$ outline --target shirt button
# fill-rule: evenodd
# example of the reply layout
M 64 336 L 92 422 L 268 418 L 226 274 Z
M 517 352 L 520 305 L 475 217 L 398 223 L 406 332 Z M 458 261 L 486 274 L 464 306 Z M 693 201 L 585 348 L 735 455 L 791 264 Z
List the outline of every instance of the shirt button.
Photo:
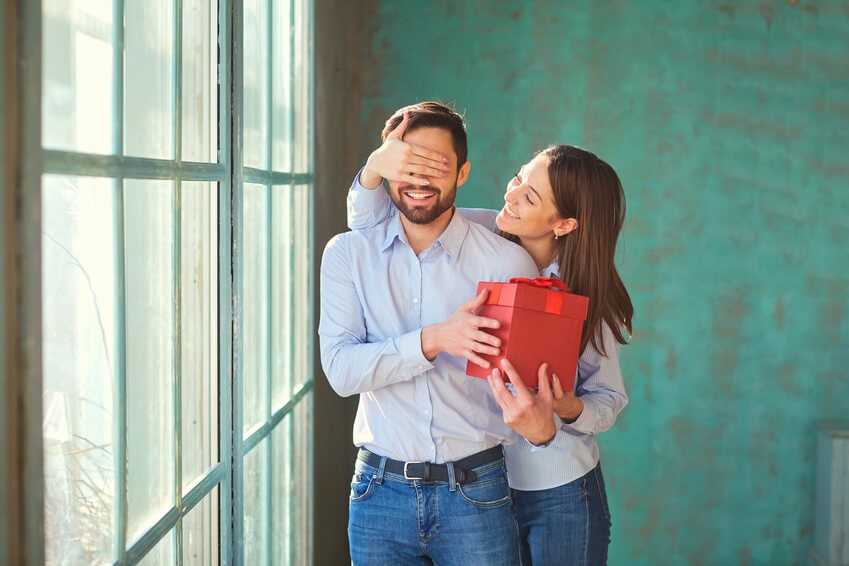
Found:
M 418 298 L 413 298 L 412 301 L 415 304 L 419 303 L 418 302 Z
M 426 416 L 430 415 L 430 411 L 429 409 L 425 409 L 424 411 L 424 415 Z

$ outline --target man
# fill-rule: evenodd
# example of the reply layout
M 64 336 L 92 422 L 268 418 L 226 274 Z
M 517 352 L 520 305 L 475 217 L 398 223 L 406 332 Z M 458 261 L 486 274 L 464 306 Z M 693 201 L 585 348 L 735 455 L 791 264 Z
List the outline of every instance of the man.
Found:
M 320 336 L 322 365 L 333 389 L 342 396 L 361 394 L 352 438 L 360 450 L 355 467 L 349 510 L 349 539 L 353 564 L 407 564 L 415 562 L 505 564 L 519 564 L 518 535 L 505 473 L 501 443 L 512 437 L 486 381 L 465 376 L 465 358 L 475 359 L 475 352 L 494 353 L 499 345 L 497 339 L 479 329 L 495 327 L 496 322 L 473 314 L 486 298 L 484 293 L 470 301 L 479 280 L 502 281 L 514 277 L 536 277 L 537 267 L 524 249 L 453 213 L 456 190 L 470 174 L 463 118 L 439 103 L 421 103 L 398 110 L 387 122 L 382 135 L 384 143 L 368 160 L 379 160 L 392 131 L 425 153 L 420 166 L 412 166 L 405 180 L 389 183 L 390 196 L 399 211 L 370 229 L 340 234 L 329 242 L 322 258 Z M 367 163 L 356 180 L 366 188 L 376 188 L 383 180 Z

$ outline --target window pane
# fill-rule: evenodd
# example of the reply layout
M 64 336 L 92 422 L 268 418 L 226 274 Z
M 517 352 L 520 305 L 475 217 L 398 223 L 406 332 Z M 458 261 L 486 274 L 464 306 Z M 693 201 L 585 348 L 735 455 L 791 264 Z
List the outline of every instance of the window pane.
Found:
M 182 117 L 182 160 L 187 161 L 213 162 L 217 161 L 217 126 L 216 121 L 218 100 L 216 75 L 217 61 L 217 3 L 210 0 L 183 0 Z
M 112 180 L 45 175 L 43 179 L 42 242 L 43 382 L 46 563 L 90 564 L 111 562 L 111 532 L 115 510 L 115 474 L 113 436 L 113 392 L 116 376 L 117 329 L 119 312 L 117 298 L 119 266 L 116 261 L 115 184 Z
M 125 154 L 134 156 L 160 158 L 172 158 L 174 125 L 173 106 L 173 13 L 171 1 L 144 2 L 143 1 L 125 2 L 125 106 L 124 110 L 125 128 L 124 134 Z
M 312 551 L 314 542 L 313 529 L 313 493 L 312 476 L 313 446 L 313 396 L 311 392 L 304 396 L 294 410 L 293 482 L 295 489 L 293 495 L 294 516 L 296 520 L 293 530 L 295 545 L 294 564 L 312 564 Z
M 295 172 L 309 172 L 309 165 L 311 137 L 310 113 L 311 103 L 310 97 L 311 87 L 311 65 L 309 57 L 312 52 L 311 24 L 308 0 L 293 0 L 295 4 L 295 49 L 294 60 L 295 94 L 294 109 L 295 121 L 294 128 Z
M 182 441 L 181 445 L 183 486 L 187 486 L 198 480 L 218 458 L 218 391 L 217 336 L 218 332 L 217 297 L 218 266 L 217 261 L 217 184 L 202 182 L 182 182 L 180 194 L 180 316 Z
M 112 38 L 114 26 L 112 0 L 43 0 L 43 88 L 42 106 L 43 114 L 42 129 L 44 146 L 49 148 L 106 154 L 112 151 L 113 93 L 113 51 Z
M 183 565 L 211 566 L 219 563 L 218 536 L 219 518 L 218 514 L 219 504 L 219 488 L 217 487 L 190 511 L 183 520 L 182 544 L 183 548 Z
M 291 82 L 292 64 L 291 43 L 293 34 L 291 16 L 291 0 L 273 0 L 273 31 L 272 40 L 273 44 L 272 59 L 273 70 L 272 74 L 273 86 L 273 159 L 272 166 L 274 170 L 283 171 L 290 171 L 292 166 L 291 148 L 292 144 L 292 122 L 291 117 L 292 103 Z
M 293 412 L 285 416 L 272 433 L 273 458 L 272 481 L 272 530 L 274 555 L 281 557 L 281 564 L 311 564 L 312 541 L 312 484 L 311 480 L 312 442 L 311 426 L 312 404 L 312 394 L 307 394 L 296 406 Z
M 291 398 L 292 386 L 293 340 L 294 336 L 293 327 L 293 270 L 295 253 L 294 244 L 293 192 L 291 186 L 273 186 L 272 199 L 272 320 L 272 398 L 273 410 L 279 409 Z
M 144 566 L 168 566 L 176 563 L 175 558 L 175 551 L 174 547 L 175 539 L 175 533 L 172 531 L 163 537 L 151 551 L 142 558 L 137 564 Z
M 310 232 L 310 220 L 311 216 L 309 194 L 312 186 L 306 185 L 295 186 L 293 195 L 294 243 L 294 256 L 292 276 L 294 280 L 294 307 L 293 311 L 294 327 L 293 338 L 294 344 L 293 377 L 296 384 L 305 382 L 310 379 L 310 365 L 312 361 L 308 359 L 310 340 L 310 286 L 312 269 L 309 263 L 309 252 L 311 248 Z
M 268 110 L 269 90 L 268 63 L 269 44 L 268 31 L 268 0 L 244 0 L 244 62 L 243 66 L 244 88 L 244 157 L 242 162 L 246 165 L 267 170 L 268 142 Z
M 174 208 L 172 183 L 167 181 L 126 180 L 124 198 L 126 289 L 127 434 L 128 540 L 136 538 L 174 504 L 174 438 L 173 397 L 174 287 L 173 250 Z
M 269 497 L 267 485 L 269 440 L 267 437 L 251 450 L 244 459 L 244 564 L 248 565 L 257 564 L 269 564 L 268 547 L 269 526 L 267 520 Z
M 294 454 L 292 420 L 292 413 L 286 415 L 273 431 L 271 436 L 272 448 L 272 466 L 271 479 L 272 524 L 273 550 L 274 556 L 280 557 L 280 563 L 291 564 L 293 556 L 294 547 L 293 543 L 295 525 L 298 521 L 307 520 L 307 517 L 294 517 L 295 505 L 295 499 L 292 492 L 292 488 L 302 489 L 307 486 L 293 486 L 293 460 Z
M 244 436 L 248 436 L 254 427 L 264 422 L 269 417 L 267 388 L 269 352 L 269 318 L 270 314 L 269 293 L 268 234 L 269 230 L 268 219 L 268 186 L 246 184 L 244 188 L 244 224 L 243 269 L 244 277 L 242 282 L 243 324 L 243 363 L 244 397 L 243 401 L 244 423 Z

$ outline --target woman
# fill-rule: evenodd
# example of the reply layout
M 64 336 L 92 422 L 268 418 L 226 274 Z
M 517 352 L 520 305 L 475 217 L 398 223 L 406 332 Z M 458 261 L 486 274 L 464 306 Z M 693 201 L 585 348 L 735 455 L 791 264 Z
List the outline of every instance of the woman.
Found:
M 615 246 L 624 220 L 624 193 L 615 170 L 594 154 L 572 146 L 562 145 L 547 148 L 532 158 L 508 183 L 502 210 L 459 209 L 467 219 L 478 222 L 521 244 L 534 259 L 542 276 L 559 277 L 574 293 L 589 296 L 589 307 L 581 342 L 575 392 L 563 392 L 555 375 L 551 381 L 551 394 L 545 364 L 540 369 L 540 392 L 527 403 L 528 393 L 508 362 L 502 368 L 517 390 L 508 395 L 497 367 L 491 374 L 490 384 L 508 423 L 521 435 L 532 411 L 554 411 L 554 437 L 538 446 L 520 440 L 504 448 L 525 557 L 531 564 L 606 564 L 610 530 L 610 521 L 596 435 L 609 429 L 627 402 L 619 364 L 619 349 L 631 331 L 632 303 L 614 265 Z M 407 122 L 406 114 L 401 124 L 369 158 L 366 168 L 386 178 L 426 188 L 429 177 L 443 176 L 442 156 L 402 142 Z M 358 230 L 386 218 L 391 212 L 391 202 L 385 192 L 366 189 L 355 183 L 348 198 L 349 226 Z M 476 351 L 493 355 L 495 343 L 489 340 L 474 347 Z M 471 351 L 468 359 L 480 359 Z

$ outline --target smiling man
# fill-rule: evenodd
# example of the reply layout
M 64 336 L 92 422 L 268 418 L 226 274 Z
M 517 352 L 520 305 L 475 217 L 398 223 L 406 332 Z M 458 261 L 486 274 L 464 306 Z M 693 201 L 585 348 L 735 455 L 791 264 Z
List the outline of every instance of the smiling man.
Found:
M 416 147 L 388 189 L 397 211 L 371 228 L 337 235 L 325 248 L 321 269 L 321 317 L 319 326 L 322 366 L 333 389 L 342 396 L 361 395 L 352 438 L 359 448 L 350 495 L 348 531 L 352 561 L 354 565 L 426 563 L 449 564 L 479 563 L 512 565 L 519 563 L 518 531 L 512 508 L 501 445 L 512 436 L 485 381 L 465 376 L 465 362 L 477 352 L 492 354 L 499 345 L 496 338 L 481 331 L 498 323 L 473 314 L 486 298 L 483 294 L 472 300 L 479 280 L 503 281 L 513 277 L 534 277 L 538 272 L 532 259 L 522 248 L 455 214 L 454 202 L 457 188 L 464 184 L 469 174 L 465 126 L 459 114 L 439 103 L 422 103 L 400 109 L 387 121 L 381 147 L 373 152 L 354 185 L 376 189 L 384 179 L 373 173 L 373 165 L 400 148 Z

